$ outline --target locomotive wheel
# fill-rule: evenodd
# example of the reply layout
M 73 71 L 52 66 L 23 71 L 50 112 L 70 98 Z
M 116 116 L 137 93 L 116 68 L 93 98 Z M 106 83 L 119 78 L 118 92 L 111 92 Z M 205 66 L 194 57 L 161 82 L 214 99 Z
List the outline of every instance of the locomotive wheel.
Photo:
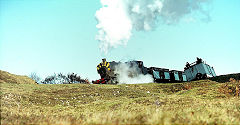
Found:
M 207 74 L 203 74 L 202 77 L 202 79 L 206 79 L 207 78 Z
M 196 80 L 198 80 L 202 79 L 202 74 L 201 73 L 197 73 L 196 76 Z

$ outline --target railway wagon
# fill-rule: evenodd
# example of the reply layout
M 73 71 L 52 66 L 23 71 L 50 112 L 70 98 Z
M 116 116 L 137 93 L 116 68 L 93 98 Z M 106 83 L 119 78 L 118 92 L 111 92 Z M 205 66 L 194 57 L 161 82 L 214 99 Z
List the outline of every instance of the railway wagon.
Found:
M 185 82 L 187 81 L 186 74 L 184 72 L 175 70 L 171 70 L 163 68 L 151 67 L 149 68 L 148 69 L 148 73 L 151 74 L 154 80 L 154 82 L 161 83 L 177 82 Z

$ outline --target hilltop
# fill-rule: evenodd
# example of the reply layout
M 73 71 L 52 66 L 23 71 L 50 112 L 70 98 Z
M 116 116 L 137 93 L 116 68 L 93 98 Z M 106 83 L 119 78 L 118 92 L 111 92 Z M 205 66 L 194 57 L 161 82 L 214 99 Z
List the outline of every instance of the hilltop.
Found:
M 232 78 L 236 80 L 240 80 L 240 73 L 237 73 L 233 74 L 221 75 L 216 77 L 210 78 L 211 80 L 223 83 L 226 82 L 227 82 Z
M 24 76 L 12 74 L 8 72 L 0 70 L 0 83 L 9 83 L 24 84 L 36 84 L 36 82 L 27 76 Z
M 201 80 L 192 82 L 180 83 L 156 84 L 158 83 L 140 84 L 103 85 L 83 84 L 66 84 L 50 85 L 19 84 L 1 83 L 1 123 L 4 124 L 83 124 L 240 124 L 240 111 L 239 90 L 240 82 L 232 80 L 231 82 L 221 83 L 209 80 Z

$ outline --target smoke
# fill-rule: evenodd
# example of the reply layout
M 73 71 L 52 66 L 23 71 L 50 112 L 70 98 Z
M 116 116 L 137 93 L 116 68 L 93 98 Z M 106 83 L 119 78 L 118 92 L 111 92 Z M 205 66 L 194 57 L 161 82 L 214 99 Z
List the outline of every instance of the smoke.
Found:
M 117 77 L 118 82 L 121 84 L 130 84 L 147 83 L 152 83 L 153 81 L 153 79 L 151 75 L 147 74 L 148 75 L 143 75 L 137 65 L 136 63 L 136 65 L 132 65 L 125 63 L 120 63 L 120 64 L 116 66 L 116 68 L 114 72 L 116 74 L 118 74 Z
M 126 45 L 129 39 L 131 38 L 133 30 L 140 31 L 149 31 L 155 29 L 159 23 L 157 22 L 161 22 L 164 24 L 173 24 L 178 23 L 181 19 L 187 15 L 191 15 L 192 13 L 197 14 L 200 16 L 204 16 L 205 18 L 209 19 L 208 13 L 204 9 L 204 4 L 206 5 L 208 2 L 208 0 L 101 0 L 102 7 L 97 11 L 95 15 L 98 22 L 96 26 L 98 29 L 98 33 L 95 38 L 100 42 L 100 47 L 101 51 L 107 53 L 110 48 L 115 48 L 119 45 Z

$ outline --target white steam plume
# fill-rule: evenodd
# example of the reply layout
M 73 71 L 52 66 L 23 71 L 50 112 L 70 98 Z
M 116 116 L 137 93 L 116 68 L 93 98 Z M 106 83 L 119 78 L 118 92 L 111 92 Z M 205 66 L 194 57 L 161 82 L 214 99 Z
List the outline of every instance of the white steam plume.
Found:
M 140 70 L 137 65 L 135 65 L 129 66 L 131 65 L 124 63 L 120 63 L 122 64 L 116 65 L 116 68 L 114 72 L 114 73 L 119 75 L 117 75 L 117 79 L 120 85 L 121 84 L 130 84 L 147 83 L 152 83 L 153 81 L 153 79 L 151 75 L 149 74 L 145 74 L 147 75 L 142 74 Z
M 208 14 L 204 11 L 203 6 L 204 3 L 208 3 L 208 0 L 101 0 L 102 7 L 97 11 L 95 15 L 98 22 L 97 27 L 99 31 L 95 38 L 100 42 L 100 47 L 101 51 L 107 53 L 109 49 L 117 47 L 119 45 L 126 45 L 132 34 L 132 30 L 134 29 L 138 31 L 148 31 L 153 29 L 156 27 L 158 20 L 164 23 L 169 24 L 177 23 L 181 18 L 194 12 L 201 14 L 209 19 Z

